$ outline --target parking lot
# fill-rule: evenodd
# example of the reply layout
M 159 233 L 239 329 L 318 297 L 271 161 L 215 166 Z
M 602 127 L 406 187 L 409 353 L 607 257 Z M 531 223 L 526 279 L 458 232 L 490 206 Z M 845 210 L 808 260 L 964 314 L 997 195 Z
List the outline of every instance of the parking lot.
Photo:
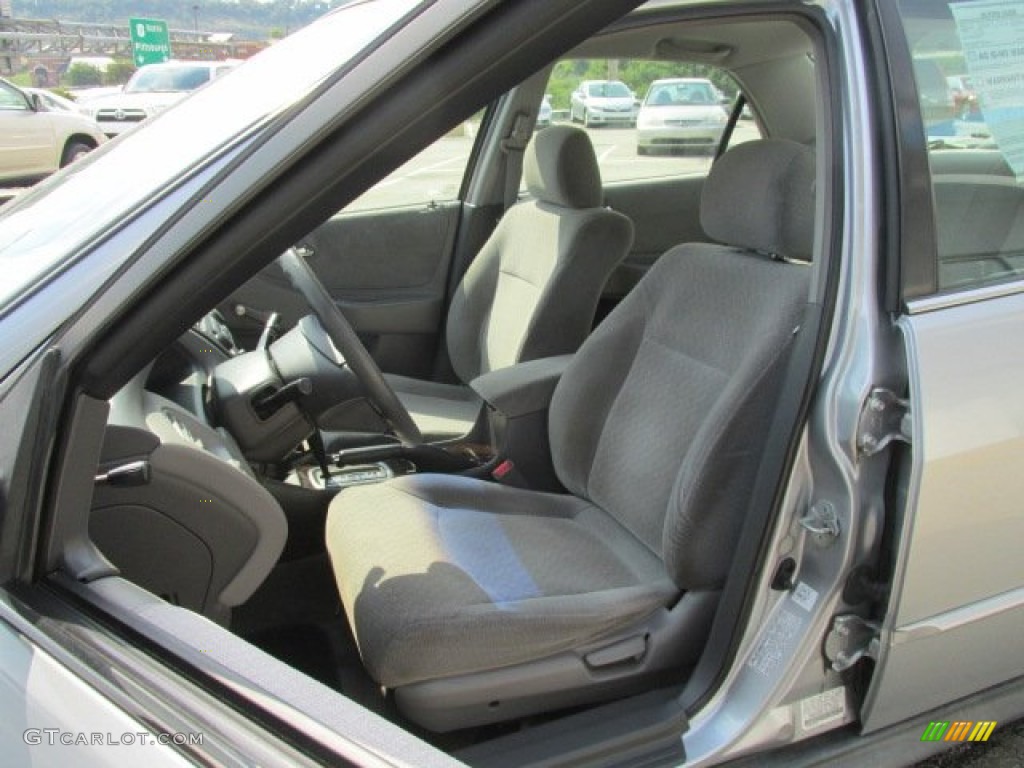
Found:
M 351 206 L 352 210 L 379 208 L 457 198 L 475 134 L 475 126 L 468 122 L 463 130 L 454 132 L 424 150 L 365 194 Z M 595 149 L 605 182 L 703 172 L 710 164 L 711 156 L 700 152 L 651 156 L 639 156 L 636 151 L 635 128 L 589 128 L 588 132 Z M 758 130 L 752 121 L 742 121 L 737 124 L 733 144 L 758 138 Z

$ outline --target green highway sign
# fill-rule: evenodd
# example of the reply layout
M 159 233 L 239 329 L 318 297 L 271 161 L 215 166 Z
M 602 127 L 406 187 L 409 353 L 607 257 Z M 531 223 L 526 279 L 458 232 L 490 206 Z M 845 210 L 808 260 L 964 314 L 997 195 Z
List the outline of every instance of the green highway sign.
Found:
M 162 20 L 131 18 L 129 22 L 134 62 L 138 68 L 148 64 L 163 62 L 171 58 L 170 38 L 167 23 Z

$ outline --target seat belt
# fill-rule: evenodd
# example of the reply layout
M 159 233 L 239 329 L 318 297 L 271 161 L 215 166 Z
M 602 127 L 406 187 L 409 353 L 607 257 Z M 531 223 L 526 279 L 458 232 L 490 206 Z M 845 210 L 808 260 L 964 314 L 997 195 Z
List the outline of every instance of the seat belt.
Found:
M 519 182 L 522 170 L 523 154 L 531 136 L 532 121 L 526 113 L 518 112 L 515 116 L 510 134 L 502 140 L 500 146 L 506 157 L 504 176 L 503 210 L 507 210 L 517 202 L 519 194 Z

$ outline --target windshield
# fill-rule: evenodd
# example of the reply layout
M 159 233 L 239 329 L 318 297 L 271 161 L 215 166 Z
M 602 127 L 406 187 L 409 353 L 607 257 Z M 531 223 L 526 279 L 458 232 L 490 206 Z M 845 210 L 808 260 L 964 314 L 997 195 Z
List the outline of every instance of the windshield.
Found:
M 645 105 L 656 106 L 712 105 L 717 103 L 713 89 L 710 82 L 685 82 L 679 83 L 653 84 L 645 101 Z
M 45 182 L 0 208 L 0 313 L 43 276 L 70 262 L 89 241 L 123 220 L 145 201 L 163 193 L 187 172 L 200 166 L 253 126 L 292 105 L 414 9 L 424 0 L 378 0 L 344 6 L 278 43 L 199 90 L 172 109 L 167 110 L 140 127 L 93 152 L 53 180 Z
M 588 96 L 593 97 L 624 98 L 631 98 L 631 93 L 628 88 L 624 83 L 616 81 L 609 82 L 591 83 L 588 87 Z
M 210 68 L 206 66 L 184 65 L 158 65 L 143 68 L 134 74 L 123 90 L 127 93 L 160 92 L 172 92 L 191 91 L 196 89 L 210 80 Z

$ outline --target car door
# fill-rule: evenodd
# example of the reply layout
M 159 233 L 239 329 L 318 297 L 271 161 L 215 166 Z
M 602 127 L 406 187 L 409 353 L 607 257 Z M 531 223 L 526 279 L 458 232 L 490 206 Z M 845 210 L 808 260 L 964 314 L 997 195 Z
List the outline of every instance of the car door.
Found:
M 306 236 L 297 244 L 380 366 L 386 372 L 431 379 L 444 329 L 450 270 L 455 252 L 464 246 L 470 258 L 482 241 L 456 246 L 464 209 L 461 192 L 482 118 L 479 114 L 431 145 Z M 252 346 L 268 313 L 277 311 L 287 328 L 309 311 L 305 301 L 293 290 L 276 265 L 272 265 L 234 293 L 221 307 L 243 346 Z
M 1019 41 L 1024 32 L 1024 1 L 923 3 L 902 0 L 898 3 L 878 2 L 891 55 L 890 72 L 896 103 L 901 104 L 900 151 L 905 309 L 899 321 L 909 361 L 909 432 L 911 460 L 904 471 L 908 488 L 905 518 L 898 523 L 892 596 L 881 630 L 878 664 L 864 709 L 864 726 L 870 731 L 1024 675 L 1020 638 L 1024 632 L 1024 560 L 1019 553 L 1024 534 L 1024 353 L 1024 188 L 1024 157 L 1019 150 L 1019 115 L 1024 105 Z M 969 75 L 980 106 L 976 114 L 964 113 L 939 76 Z
M 13 179 L 43 175 L 55 170 L 55 141 L 53 127 L 47 113 L 35 111 L 23 93 L 4 82 L 0 82 L 0 179 Z

